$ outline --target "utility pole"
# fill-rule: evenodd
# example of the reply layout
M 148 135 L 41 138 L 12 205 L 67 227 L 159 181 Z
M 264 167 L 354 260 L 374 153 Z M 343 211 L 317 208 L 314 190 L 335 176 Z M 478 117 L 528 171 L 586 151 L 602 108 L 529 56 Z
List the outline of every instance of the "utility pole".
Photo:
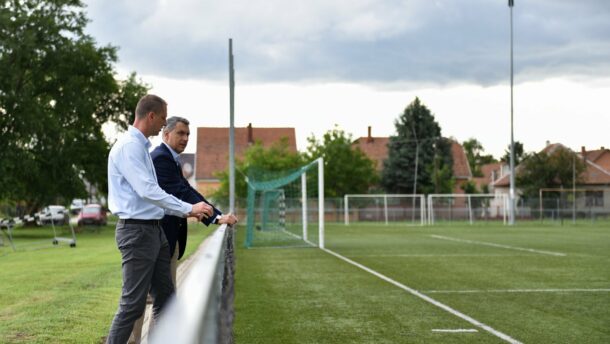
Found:
M 234 85 L 235 87 L 234 76 L 233 58 L 232 47 L 232 39 L 229 37 L 229 75 L 230 97 L 230 116 L 229 139 L 229 211 L 234 214 L 235 212 L 235 171 L 234 140 L 235 142 L 234 133 Z
M 509 203 L 509 225 L 514 225 L 515 221 L 515 164 L 514 141 L 513 116 L 513 12 L 514 0 L 509 0 L 508 5 L 510 9 L 510 132 L 510 180 Z

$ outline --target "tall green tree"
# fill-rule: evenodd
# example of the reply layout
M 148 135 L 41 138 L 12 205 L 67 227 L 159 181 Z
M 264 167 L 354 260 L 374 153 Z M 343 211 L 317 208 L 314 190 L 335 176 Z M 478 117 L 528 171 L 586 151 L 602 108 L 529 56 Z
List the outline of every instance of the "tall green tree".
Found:
M 269 180 L 281 177 L 290 172 L 294 171 L 304 165 L 305 161 L 303 157 L 300 153 L 290 150 L 288 142 L 288 138 L 284 137 L 279 141 L 273 144 L 269 147 L 264 147 L 260 141 L 256 141 L 255 144 L 247 149 L 243 159 L 236 161 L 236 167 L 235 186 L 236 198 L 245 198 L 247 195 L 247 186 L 246 177 L 252 177 L 261 180 Z M 227 199 L 229 196 L 229 175 L 228 171 L 219 172 L 220 185 L 219 189 L 214 193 L 213 197 L 217 199 Z
M 412 193 L 416 187 L 416 193 L 446 193 L 451 192 L 454 184 L 452 173 L 452 167 L 451 142 L 441 137 L 441 128 L 428 108 L 420 102 L 418 97 L 406 107 L 403 113 L 395 122 L 396 135 L 390 137 L 388 145 L 388 159 L 384 161 L 384 168 L 382 172 L 382 186 L 388 193 Z
M 106 189 L 106 162 L 109 145 L 102 131 L 102 124 L 113 121 L 124 129 L 139 97 L 147 91 L 147 87 L 136 80 L 135 74 L 121 82 L 116 80 L 113 65 L 117 59 L 115 46 L 97 47 L 92 37 L 83 33 L 87 22 L 81 0 L 14 0 L 2 1 L 0 11 L 0 200 L 25 202 L 27 213 L 49 203 L 63 202 L 86 195 L 83 178 L 102 190 Z
M 579 184 L 582 180 L 582 174 L 586 168 L 585 163 L 572 151 L 564 147 L 559 147 L 549 154 L 545 152 L 534 153 L 526 155 L 517 170 L 516 177 L 516 184 L 522 190 L 524 197 L 531 197 L 535 198 L 539 196 L 539 190 L 542 188 L 571 188 L 574 183 Z
M 483 154 L 484 150 L 483 146 L 478 140 L 474 138 L 470 138 L 462 143 L 471 171 L 474 177 L 482 177 L 483 175 L 481 169 L 483 165 L 491 163 L 496 162 L 496 161 L 492 155 L 487 155 Z
M 366 193 L 374 184 L 378 182 L 378 177 L 375 167 L 375 163 L 370 159 L 358 148 L 352 145 L 352 137 L 336 127 L 324 134 L 321 140 L 317 140 L 313 135 L 308 138 L 309 143 L 307 153 L 305 154 L 308 161 L 312 161 L 320 157 L 324 157 L 325 196 L 330 197 L 342 197 L 346 194 L 353 193 Z

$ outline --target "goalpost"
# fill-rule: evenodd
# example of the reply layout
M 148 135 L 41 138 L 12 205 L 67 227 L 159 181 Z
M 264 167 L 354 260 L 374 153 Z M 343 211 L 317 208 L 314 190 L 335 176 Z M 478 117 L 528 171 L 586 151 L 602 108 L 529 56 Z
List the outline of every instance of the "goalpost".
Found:
M 418 194 L 346 194 L 344 197 L 344 225 L 350 225 L 350 218 L 357 221 L 383 222 L 387 225 L 391 222 L 403 222 L 422 225 L 425 225 L 425 196 Z
M 502 220 L 505 225 L 507 223 L 508 201 L 508 194 L 432 194 L 428 195 L 428 223 L 432 225 L 439 221 L 468 221 L 471 225 L 480 220 L 487 221 L 497 221 Z
M 248 189 L 247 212 L 246 247 L 261 246 L 296 246 L 305 244 L 324 248 L 324 172 L 323 159 L 319 158 L 308 164 L 296 170 L 279 172 L 259 171 L 250 175 L 246 178 Z M 309 230 L 311 225 L 317 225 L 317 231 Z M 317 211 L 317 222 L 315 217 Z

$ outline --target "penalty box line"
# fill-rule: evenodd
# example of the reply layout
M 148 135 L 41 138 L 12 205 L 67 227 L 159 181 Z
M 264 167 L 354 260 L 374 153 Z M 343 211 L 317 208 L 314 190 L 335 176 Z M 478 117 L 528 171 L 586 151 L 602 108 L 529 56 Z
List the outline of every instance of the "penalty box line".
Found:
M 605 288 L 593 289 L 578 288 L 566 289 L 550 288 L 548 289 L 500 289 L 478 290 L 426 290 L 425 293 L 448 294 L 464 294 L 487 293 L 603 293 L 610 292 L 610 289 Z
M 416 290 L 398 282 L 380 273 L 354 261 L 326 248 L 320 248 L 324 251 L 340 259 L 365 271 L 399 288 L 404 290 L 413 295 L 458 317 L 470 323 L 475 326 L 480 328 L 505 341 L 512 344 L 521 344 L 523 343 L 473 318 L 450 307 Z
M 445 240 L 457 242 L 467 243 L 481 245 L 508 249 L 522 251 L 531 252 L 541 254 L 556 256 L 566 256 L 566 254 L 564 253 L 548 251 L 538 250 L 526 248 L 512 246 L 492 243 L 472 240 L 462 239 L 444 236 L 438 235 L 430 235 L 430 237 Z

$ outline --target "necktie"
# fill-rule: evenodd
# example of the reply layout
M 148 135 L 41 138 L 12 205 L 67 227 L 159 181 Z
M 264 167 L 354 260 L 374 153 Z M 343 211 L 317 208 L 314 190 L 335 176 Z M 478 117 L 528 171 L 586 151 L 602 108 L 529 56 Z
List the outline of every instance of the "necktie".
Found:
M 176 164 L 179 172 L 182 177 L 183 175 L 182 168 L 181 164 L 179 160 L 176 160 Z

